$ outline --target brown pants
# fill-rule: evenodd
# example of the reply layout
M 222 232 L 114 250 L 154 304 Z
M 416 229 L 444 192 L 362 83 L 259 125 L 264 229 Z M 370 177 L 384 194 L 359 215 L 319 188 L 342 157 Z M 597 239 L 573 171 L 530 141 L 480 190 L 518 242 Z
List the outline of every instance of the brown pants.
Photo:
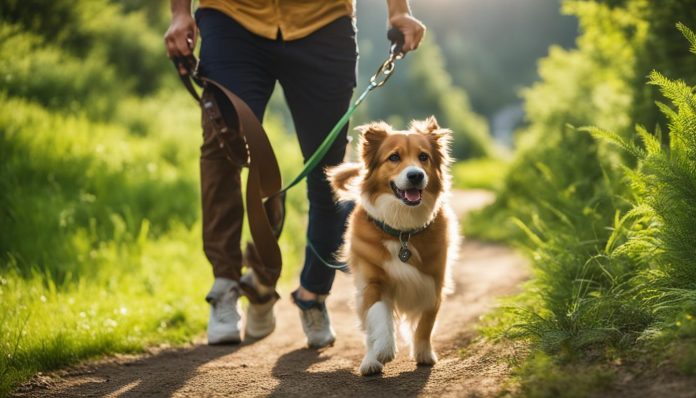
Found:
M 240 242 L 244 217 L 244 210 L 241 187 L 241 161 L 237 164 L 228 159 L 225 151 L 221 148 L 213 130 L 213 126 L 204 117 L 202 121 L 203 133 L 203 143 L 201 147 L 200 170 L 203 224 L 203 238 L 204 252 L 213 266 L 214 276 L 238 280 L 241 275 L 242 254 L 240 246 Z

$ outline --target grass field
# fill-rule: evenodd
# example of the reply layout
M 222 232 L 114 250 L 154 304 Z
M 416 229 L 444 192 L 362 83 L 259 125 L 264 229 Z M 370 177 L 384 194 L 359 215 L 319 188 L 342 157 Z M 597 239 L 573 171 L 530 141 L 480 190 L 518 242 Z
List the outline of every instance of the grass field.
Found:
M 61 115 L 29 101 L 0 96 L 0 155 L 3 159 L 0 175 L 3 187 L 2 272 L 0 279 L 0 355 L 1 395 L 6 394 L 15 383 L 39 371 L 54 369 L 90 357 L 113 352 L 134 352 L 154 344 L 178 344 L 190 341 L 203 331 L 209 310 L 203 298 L 213 279 L 201 249 L 198 182 L 199 113 L 185 93 L 177 92 L 123 104 L 124 117 L 117 122 L 95 122 L 79 114 Z M 288 216 L 281 246 L 285 263 L 283 282 L 294 280 L 301 261 L 306 209 L 303 183 L 288 196 Z M 267 125 L 274 147 L 284 155 L 279 158 L 283 174 L 287 179 L 301 168 L 301 158 L 295 141 L 271 115 Z M 133 123 L 140 127 L 134 134 Z

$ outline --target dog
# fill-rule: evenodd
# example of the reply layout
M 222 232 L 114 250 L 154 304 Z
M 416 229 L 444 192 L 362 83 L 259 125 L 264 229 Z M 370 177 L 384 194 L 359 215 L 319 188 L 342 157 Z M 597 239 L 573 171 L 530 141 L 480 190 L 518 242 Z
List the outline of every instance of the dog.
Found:
M 400 324 L 404 335 L 411 343 L 411 356 L 420 365 L 433 365 L 438 360 L 431 343 L 431 335 L 444 294 L 450 289 L 448 267 L 455 259 L 459 242 L 457 220 L 448 204 L 451 179 L 449 175 L 451 131 L 440 127 L 434 116 L 422 121 L 412 121 L 408 131 L 394 131 L 387 123 L 379 122 L 357 127 L 361 133 L 359 147 L 361 163 L 344 163 L 325 170 L 338 201 L 352 201 L 356 203 L 348 222 L 341 257 L 348 264 L 353 275 L 356 292 L 356 305 L 362 328 L 366 334 L 366 352 L 359 368 L 361 375 L 379 374 L 386 363 L 394 359 L 396 353 L 395 324 Z

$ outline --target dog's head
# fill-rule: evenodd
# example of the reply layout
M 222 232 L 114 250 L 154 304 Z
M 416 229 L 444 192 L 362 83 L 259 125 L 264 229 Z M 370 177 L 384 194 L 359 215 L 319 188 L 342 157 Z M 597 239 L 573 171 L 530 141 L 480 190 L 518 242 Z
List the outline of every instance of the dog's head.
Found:
M 358 128 L 361 132 L 361 156 L 365 169 L 361 189 L 361 202 L 371 216 L 384 221 L 396 228 L 405 229 L 418 228 L 431 220 L 440 204 L 441 197 L 449 188 L 449 174 L 448 170 L 451 159 L 449 155 L 451 132 L 440 127 L 433 116 L 423 121 L 413 121 L 407 131 L 393 131 L 389 125 L 383 122 L 368 124 Z

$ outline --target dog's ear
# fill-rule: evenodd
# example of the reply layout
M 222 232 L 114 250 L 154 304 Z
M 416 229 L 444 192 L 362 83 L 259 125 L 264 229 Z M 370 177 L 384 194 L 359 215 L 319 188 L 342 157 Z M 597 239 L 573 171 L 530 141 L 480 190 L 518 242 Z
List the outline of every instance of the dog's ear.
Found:
M 372 166 L 375 161 L 378 150 L 380 146 L 391 130 L 391 128 L 386 122 L 375 122 L 360 126 L 355 129 L 361 132 L 360 141 L 360 151 L 361 157 L 364 163 L 368 168 Z
M 427 136 L 432 143 L 434 159 L 439 166 L 449 166 L 452 161 L 450 150 L 452 138 L 452 134 L 451 130 L 441 127 L 434 116 L 431 116 L 422 121 L 411 121 L 411 129 Z

